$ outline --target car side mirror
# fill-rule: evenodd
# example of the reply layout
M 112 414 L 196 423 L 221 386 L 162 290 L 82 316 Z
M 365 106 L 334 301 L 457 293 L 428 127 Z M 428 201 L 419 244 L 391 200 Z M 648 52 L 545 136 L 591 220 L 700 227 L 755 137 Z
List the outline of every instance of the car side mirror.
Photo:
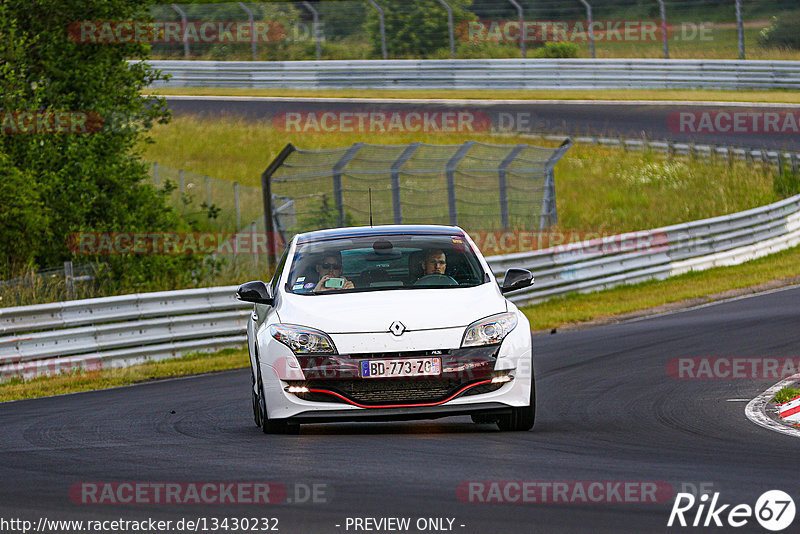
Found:
M 262 281 L 252 281 L 244 284 L 239 287 L 236 293 L 236 296 L 238 300 L 259 304 L 274 305 L 274 296 L 272 295 L 271 288 Z
M 503 283 L 501 287 L 501 292 L 505 294 L 505 293 L 527 287 L 533 284 L 534 278 L 531 272 L 525 269 L 511 268 L 506 271 Z

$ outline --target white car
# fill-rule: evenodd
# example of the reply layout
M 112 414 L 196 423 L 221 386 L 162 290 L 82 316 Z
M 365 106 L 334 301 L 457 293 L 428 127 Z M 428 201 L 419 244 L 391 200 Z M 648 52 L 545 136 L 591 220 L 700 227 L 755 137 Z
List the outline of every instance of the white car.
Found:
M 426 419 L 469 414 L 476 423 L 496 423 L 501 430 L 527 431 L 534 426 L 535 406 L 531 337 L 528 319 L 502 294 L 533 284 L 530 271 L 509 268 L 502 287 L 497 283 L 488 264 L 466 232 L 457 227 L 404 225 L 344 228 L 298 234 L 288 243 L 271 282 L 248 282 L 237 290 L 238 299 L 256 304 L 247 329 L 252 375 L 252 400 L 255 422 L 266 433 L 295 433 L 301 423 Z

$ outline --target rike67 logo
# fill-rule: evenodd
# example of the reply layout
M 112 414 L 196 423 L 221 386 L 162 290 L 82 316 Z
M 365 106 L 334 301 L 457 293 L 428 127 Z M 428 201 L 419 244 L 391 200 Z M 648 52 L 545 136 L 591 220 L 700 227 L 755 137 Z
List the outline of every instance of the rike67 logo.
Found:
M 747 504 L 739 504 L 735 505 L 719 503 L 720 492 L 716 492 L 711 496 L 704 494 L 697 498 L 692 493 L 677 493 L 667 524 L 668 527 L 676 526 L 687 527 L 731 527 L 736 528 L 744 526 L 754 518 L 763 528 L 772 531 L 782 531 L 792 524 L 796 511 L 794 500 L 788 494 L 780 490 L 770 490 L 760 496 L 753 507 Z

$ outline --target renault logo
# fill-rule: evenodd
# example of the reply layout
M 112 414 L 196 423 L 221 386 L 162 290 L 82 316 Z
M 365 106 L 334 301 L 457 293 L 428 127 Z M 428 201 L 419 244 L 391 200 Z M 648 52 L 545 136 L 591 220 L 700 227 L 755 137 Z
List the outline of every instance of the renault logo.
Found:
M 404 332 L 406 327 L 400 322 L 399 321 L 395 321 L 390 325 L 389 330 L 393 335 L 398 336 L 402 335 Z

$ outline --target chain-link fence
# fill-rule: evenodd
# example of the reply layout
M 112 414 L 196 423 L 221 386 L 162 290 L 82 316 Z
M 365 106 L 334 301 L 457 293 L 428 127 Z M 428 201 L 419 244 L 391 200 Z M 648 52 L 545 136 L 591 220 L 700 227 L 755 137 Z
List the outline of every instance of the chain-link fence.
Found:
M 526 145 L 495 145 L 470 141 L 459 145 L 435 145 L 416 143 L 405 145 L 373 145 L 361 143 L 333 149 L 303 150 L 289 145 L 264 174 L 265 186 L 272 194 L 291 199 L 295 209 L 295 224 L 290 226 L 285 218 L 278 230 L 286 240 L 296 233 L 324 228 L 373 224 L 434 224 L 457 225 L 471 232 L 499 230 L 541 230 L 549 228 L 557 222 L 554 173 L 552 169 L 572 144 L 566 139 L 560 147 L 549 148 Z
M 800 54 L 787 49 L 763 47 L 762 31 L 776 20 L 798 17 L 800 0 L 415 0 L 346 0 L 255 3 L 165 4 L 151 6 L 150 13 L 158 31 L 154 32 L 152 55 L 153 59 L 271 60 L 401 58 L 588 57 L 772 58 L 788 59 Z M 96 28 L 102 38 L 102 27 Z

